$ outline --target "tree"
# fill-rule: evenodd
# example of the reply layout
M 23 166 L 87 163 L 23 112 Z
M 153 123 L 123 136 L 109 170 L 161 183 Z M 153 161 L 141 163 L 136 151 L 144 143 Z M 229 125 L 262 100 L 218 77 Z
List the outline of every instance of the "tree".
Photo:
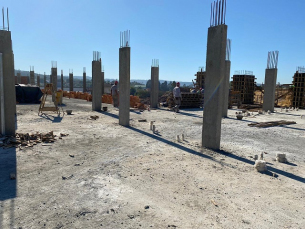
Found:
M 146 88 L 151 88 L 151 80 L 148 80 L 146 84 Z
M 175 88 L 176 86 L 176 82 L 174 80 L 172 83 L 172 88 Z
M 167 91 L 168 90 L 168 86 L 167 81 L 165 81 L 161 84 L 160 89 L 160 91 Z
M 150 97 L 150 92 L 147 91 L 142 89 L 143 90 L 137 90 L 136 95 L 140 97 L 141 98 L 145 98 Z
M 130 90 L 130 95 L 135 95 L 136 91 L 136 88 L 135 87 L 131 87 Z

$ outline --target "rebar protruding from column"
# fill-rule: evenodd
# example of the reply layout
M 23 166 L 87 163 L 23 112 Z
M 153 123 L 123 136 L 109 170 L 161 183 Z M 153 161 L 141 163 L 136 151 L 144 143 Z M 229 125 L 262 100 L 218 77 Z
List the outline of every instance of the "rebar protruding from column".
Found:
M 226 50 L 226 61 L 230 61 L 231 55 L 231 39 L 227 39 Z
M 86 73 L 86 67 L 83 67 L 83 73 Z
M 73 69 L 69 69 L 69 74 L 73 74 Z
M 200 66 L 198 69 L 198 72 L 205 72 L 205 67 L 204 66 Z
M 30 66 L 30 71 L 34 71 L 34 66 Z
M 125 30 L 127 31 L 120 32 L 120 48 L 125 47 L 130 47 L 130 30 Z
M 239 71 L 235 71 L 234 74 L 235 75 L 253 75 L 253 71 L 241 70 L 237 70 Z
M 151 67 L 159 67 L 159 59 L 152 59 L 152 63 Z
M 2 13 L 3 25 L 2 29 L 1 28 L 0 26 L 0 30 L 7 30 L 8 32 L 9 30 L 9 18 L 8 7 L 7 10 L 7 27 L 5 27 L 5 15 L 4 6 L 2 9 Z
M 304 66 L 302 67 L 303 66 L 298 66 L 296 69 L 297 72 L 300 73 L 305 73 L 305 67 Z
M 57 61 L 51 61 L 51 67 L 53 68 L 57 68 Z
M 226 14 L 226 0 L 218 0 L 211 3 L 211 8 L 210 23 L 210 27 L 219 26 L 217 25 L 225 24 Z
M 279 51 L 270 51 L 269 53 L 268 51 L 267 67 L 267 69 L 277 69 L 278 59 Z
M 95 51 L 93 51 L 93 61 L 99 61 L 101 58 L 101 52 Z

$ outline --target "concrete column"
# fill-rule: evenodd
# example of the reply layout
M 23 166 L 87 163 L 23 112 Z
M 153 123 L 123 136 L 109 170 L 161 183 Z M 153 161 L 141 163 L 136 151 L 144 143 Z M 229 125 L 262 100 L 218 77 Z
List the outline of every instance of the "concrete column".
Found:
M 34 70 L 30 70 L 30 83 L 31 85 L 35 85 L 35 81 Z
M 223 105 L 224 95 L 223 90 L 220 89 L 224 79 L 225 73 L 225 60 L 226 52 L 227 30 L 227 25 L 222 24 L 208 29 L 207 55 L 206 62 L 206 76 L 205 80 L 204 103 L 204 115 L 203 119 L 202 140 L 202 146 L 205 147 L 217 150 L 220 149 L 221 127 L 222 114 L 223 110 Z
M 69 91 L 73 91 L 73 72 L 70 72 L 69 75 Z
M 44 88 L 45 88 L 47 83 L 46 82 L 46 75 L 44 71 Z
M 265 81 L 263 101 L 263 110 L 266 111 L 271 110 L 269 111 L 274 112 L 275 94 L 276 85 L 277 79 L 277 68 L 273 69 L 266 69 L 265 76 Z
M 21 84 L 21 73 L 19 72 L 17 72 L 17 83 L 20 84 Z
M 83 71 L 83 92 L 86 92 L 87 91 L 86 86 L 86 68 L 84 68 Z
M 57 91 L 57 68 L 53 68 L 52 66 L 51 71 L 51 81 L 53 85 L 53 90 L 56 91 Z
M 7 135 L 15 135 L 16 113 L 16 99 L 15 87 L 14 64 L 14 55 L 12 50 L 11 31 L 0 30 L 0 134 Z
M 104 93 L 104 71 L 102 71 L 101 74 L 101 92 L 103 96 Z
M 61 70 L 61 90 L 63 91 L 64 90 L 64 86 L 63 75 L 63 70 Z
M 225 63 L 225 75 L 223 83 L 223 92 L 224 96 L 223 109 L 222 117 L 227 117 L 228 111 L 229 96 L 230 78 L 230 73 L 231 61 L 226 60 Z
M 53 92 L 55 92 L 57 91 L 57 67 L 53 67 L 51 68 L 51 72 L 50 81 L 52 82 L 53 86 Z M 54 103 L 55 99 L 55 95 L 56 97 L 55 93 L 53 93 L 52 96 L 52 100 Z M 57 63 L 56 62 L 52 62 L 52 64 L 53 66 L 53 63 Z
M 101 97 L 102 96 L 101 89 L 101 59 L 99 60 L 93 60 L 92 63 L 92 110 L 95 111 L 100 111 L 101 109 L 101 102 L 102 104 Z
M 40 87 L 40 75 L 37 75 L 37 86 Z
M 119 49 L 119 124 L 123 126 L 129 126 L 130 116 L 130 47 L 123 47 Z
M 151 67 L 151 89 L 150 96 L 151 108 L 156 108 L 158 107 L 158 103 L 159 85 L 159 67 Z

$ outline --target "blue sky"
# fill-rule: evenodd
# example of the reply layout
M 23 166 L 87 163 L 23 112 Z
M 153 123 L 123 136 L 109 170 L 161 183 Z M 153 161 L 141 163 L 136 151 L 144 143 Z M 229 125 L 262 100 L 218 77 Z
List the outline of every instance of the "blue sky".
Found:
M 131 62 L 131 79 L 150 79 L 151 59 L 159 59 L 160 67 L 160 79 L 183 81 L 191 81 L 200 66 L 205 66 L 206 56 L 207 34 L 210 18 L 210 0 L 156 0 L 152 1 L 140 0 L 37 0 L 2 0 L 0 6 L 9 7 L 10 29 L 12 33 L 13 47 L 16 69 L 29 70 L 33 65 L 36 73 L 50 73 L 51 61 L 57 61 L 58 72 L 63 69 L 64 75 L 68 75 L 69 69 L 73 69 L 74 75 L 81 76 L 84 66 L 87 70 L 87 75 L 91 75 L 92 51 L 100 51 L 105 72 L 105 78 L 118 78 L 119 61 L 120 31 L 130 30 Z M 226 24 L 228 25 L 228 38 L 232 39 L 231 72 L 231 77 L 236 70 L 248 70 L 253 71 L 257 78 L 258 83 L 263 82 L 267 60 L 268 51 L 279 50 L 278 77 L 278 83 L 290 83 L 297 66 L 305 66 L 305 13 L 305 0 L 227 0 Z

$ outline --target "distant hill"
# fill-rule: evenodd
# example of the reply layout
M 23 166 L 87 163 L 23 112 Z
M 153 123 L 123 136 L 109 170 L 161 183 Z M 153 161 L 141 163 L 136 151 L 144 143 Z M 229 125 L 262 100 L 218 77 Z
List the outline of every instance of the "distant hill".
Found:
M 18 74 L 16 73 L 20 71 L 22 77 L 23 76 L 30 76 L 30 71 L 17 70 L 15 70 L 15 76 Z M 148 80 L 135 79 L 131 79 L 131 82 L 137 82 L 137 83 L 146 85 L 146 84 Z M 191 82 L 180 82 L 180 84 L 182 87 L 185 83 L 186 86 L 193 86 L 193 83 Z M 75 76 L 74 74 L 73 78 L 77 80 L 82 80 L 83 78 L 83 76 Z M 112 79 L 106 78 L 105 81 L 113 81 L 118 79 Z M 167 80 L 160 80 L 161 85 L 164 81 L 167 81 L 168 83 L 173 81 Z M 43 76 L 45 74 L 43 73 L 37 74 L 34 70 L 35 76 L 39 75 Z M 92 77 L 87 75 L 87 79 L 91 79 Z M 46 72 L 46 75 L 49 76 L 50 74 L 50 72 Z M 69 75 L 65 74 L 64 73 L 64 78 L 65 78 Z M 58 76 L 60 76 L 60 71 L 58 71 Z

